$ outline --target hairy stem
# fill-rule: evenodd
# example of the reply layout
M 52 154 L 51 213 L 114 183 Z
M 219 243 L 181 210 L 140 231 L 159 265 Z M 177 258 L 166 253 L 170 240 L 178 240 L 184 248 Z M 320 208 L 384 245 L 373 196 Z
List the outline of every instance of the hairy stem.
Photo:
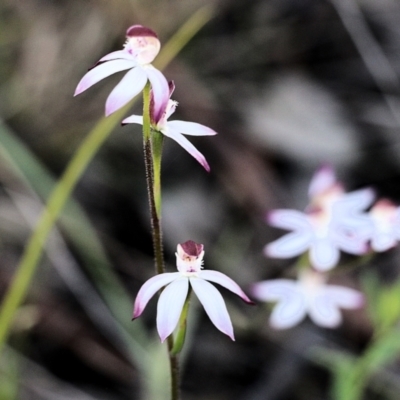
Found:
M 162 144 L 153 146 L 153 143 L 163 143 L 161 139 L 156 137 L 154 142 L 152 135 L 160 133 L 151 131 L 150 110 L 150 86 L 148 82 L 143 91 L 143 129 L 144 153 L 146 176 L 150 213 L 151 225 L 151 229 L 155 259 L 155 269 L 157 274 L 165 273 L 165 268 L 163 250 L 161 220 L 161 194 L 160 180 L 161 169 L 160 167 Z M 171 386 L 171 400 L 179 400 L 179 361 L 177 355 L 172 354 L 174 342 L 171 334 L 167 341 L 170 366 Z

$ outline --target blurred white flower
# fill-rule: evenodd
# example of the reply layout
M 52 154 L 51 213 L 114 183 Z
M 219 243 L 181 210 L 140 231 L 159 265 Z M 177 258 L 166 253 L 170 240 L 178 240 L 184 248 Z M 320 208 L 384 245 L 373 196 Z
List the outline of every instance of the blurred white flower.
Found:
M 290 258 L 310 250 L 310 263 L 316 270 L 323 271 L 331 269 L 337 265 L 340 257 L 340 250 L 351 254 L 360 255 L 368 251 L 367 242 L 371 234 L 372 228 L 371 220 L 363 211 L 370 205 L 374 198 L 373 190 L 366 189 L 345 193 L 341 184 L 337 182 L 333 171 L 329 166 L 324 166 L 316 172 L 310 184 L 309 190 L 310 204 L 304 212 L 293 210 L 273 210 L 268 215 L 267 220 L 272 226 L 293 231 L 267 245 L 264 250 L 267 256 L 279 258 Z
M 277 302 L 272 312 L 270 319 L 270 324 L 273 328 L 280 329 L 290 328 L 301 322 L 308 314 L 312 321 L 316 324 L 323 327 L 332 328 L 336 327 L 340 324 L 342 320 L 339 308 L 350 309 L 355 309 L 359 308 L 363 305 L 364 299 L 362 293 L 350 288 L 343 287 L 335 285 L 326 285 L 324 275 L 315 271 L 308 271 L 300 274 L 299 281 L 283 279 L 269 280 L 260 282 L 253 285 L 251 291 L 252 296 L 261 301 L 270 301 Z
M 397 245 L 397 243 L 400 239 L 400 207 L 397 206 L 389 200 L 385 199 L 381 199 L 373 206 L 369 214 L 373 224 L 373 229 L 371 237 L 371 248 L 377 252 L 383 252 Z

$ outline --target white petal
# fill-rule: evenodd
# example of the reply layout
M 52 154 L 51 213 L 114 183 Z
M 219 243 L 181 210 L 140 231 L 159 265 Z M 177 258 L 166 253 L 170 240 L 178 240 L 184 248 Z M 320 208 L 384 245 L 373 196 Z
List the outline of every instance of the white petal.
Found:
M 189 278 L 189 279 L 193 289 L 200 301 L 213 324 L 222 332 L 229 336 L 233 340 L 235 340 L 231 321 L 224 301 L 220 293 L 213 285 L 202 279 L 194 277 Z
M 350 234 L 352 233 L 346 233 L 342 235 L 332 235 L 333 240 L 336 246 L 341 250 L 348 253 L 356 255 L 361 255 L 366 253 L 369 249 L 367 241 L 368 239 L 363 236 L 359 238 L 356 233 Z
M 124 50 L 119 50 L 110 53 L 100 59 L 99 62 L 101 62 L 119 59 L 123 59 L 131 61 L 133 65 L 132 66 L 132 67 L 136 65 L 137 64 L 135 59 L 128 51 Z
M 288 230 L 293 230 L 297 231 L 302 230 L 309 231 L 312 227 L 308 219 L 307 215 L 303 213 L 296 210 L 274 210 L 269 212 L 267 216 L 267 220 L 270 225 L 276 227 Z
M 314 323 L 320 326 L 325 327 L 332 328 L 337 327 L 341 323 L 342 319 L 340 311 L 337 304 L 334 303 L 332 298 L 326 294 L 325 290 L 321 290 L 319 294 L 315 296 L 309 305 L 309 314 Z
M 336 246 L 331 242 L 330 238 L 323 238 L 319 239 L 316 239 L 312 244 L 310 248 L 310 261 L 313 267 L 319 271 L 326 271 L 331 269 L 336 266 L 338 262 L 340 257 L 340 253 Z
M 275 280 L 264 281 L 253 285 L 251 291 L 253 296 L 258 299 L 264 301 L 278 301 L 277 305 L 274 308 L 270 318 L 270 322 L 271 326 L 277 329 L 284 329 L 292 327 L 298 323 L 305 317 L 307 310 L 307 301 L 303 293 L 299 290 L 296 282 L 284 279 L 279 279 Z
M 335 173 L 332 167 L 327 165 L 322 166 L 314 175 L 309 186 L 308 194 L 309 194 L 310 199 L 322 193 L 332 187 L 336 184 L 336 178 Z
M 354 289 L 333 285 L 328 285 L 318 291 L 309 305 L 309 313 L 312 320 L 317 324 L 324 327 L 334 328 L 340 324 L 342 320 L 341 313 L 339 307 L 349 309 L 353 309 L 360 308 L 364 302 L 364 298 L 362 294 Z
M 143 116 L 136 115 L 132 115 L 124 119 L 121 123 L 122 125 L 131 123 L 135 123 L 138 124 L 143 125 Z
M 141 315 L 149 300 L 153 297 L 155 293 L 163 287 L 179 277 L 181 273 L 177 272 L 172 273 L 165 273 L 154 276 L 145 282 L 140 289 L 137 295 L 134 306 L 133 318 L 137 318 Z
M 174 140 L 187 151 L 209 172 L 210 168 L 203 154 L 198 151 L 192 143 L 181 134 L 169 128 L 169 123 L 167 123 L 167 129 L 163 129 L 162 132 L 165 136 L 169 137 Z
M 373 201 L 375 197 L 375 193 L 372 189 L 366 188 L 368 189 L 363 189 L 344 194 L 342 197 L 333 204 L 334 212 L 347 213 L 353 213 L 362 211 L 369 207 Z
M 105 111 L 106 117 L 119 109 L 125 105 L 139 93 L 142 91 L 147 81 L 147 76 L 141 68 L 137 67 L 127 73 L 124 77 L 116 86 L 110 94 L 107 99 L 105 109 L 107 110 Z
M 324 288 L 325 296 L 329 297 L 333 303 L 337 305 L 342 308 L 349 309 L 357 309 L 362 307 L 364 303 L 364 297 L 362 293 L 356 290 L 351 288 L 334 285 L 329 285 Z
M 251 292 L 252 296 L 262 301 L 279 301 L 291 296 L 293 292 L 298 292 L 297 283 L 294 281 L 286 279 L 276 279 L 272 280 L 268 280 L 256 283 L 251 286 Z
M 218 134 L 215 131 L 208 127 L 198 123 L 177 120 L 173 121 L 169 121 L 168 124 L 171 128 L 176 131 L 187 135 L 198 136 L 209 136 Z
M 290 258 L 301 254 L 305 252 L 309 247 L 311 243 L 312 239 L 312 232 L 295 232 L 293 233 L 287 234 L 277 240 L 272 242 L 265 246 L 264 252 L 268 257 L 283 258 Z
M 239 285 L 230 278 L 224 274 L 220 272 L 211 270 L 203 270 L 198 274 L 199 278 L 219 284 L 237 295 L 242 298 L 245 302 L 249 303 L 253 303 L 247 296 L 239 286 Z
M 154 102 L 153 107 L 152 114 L 156 123 L 158 123 L 163 114 L 166 109 L 170 96 L 170 91 L 168 83 L 164 75 L 160 71 L 153 67 L 154 66 L 148 65 L 144 70 L 151 84 Z
M 377 252 L 382 252 L 394 247 L 397 243 L 397 239 L 394 236 L 394 235 L 376 232 L 376 234 L 372 237 L 371 244 L 372 249 Z
M 116 60 L 112 61 L 106 62 L 95 67 L 86 73 L 78 84 L 74 96 L 75 96 L 81 93 L 86 90 L 93 85 L 103 79 L 115 73 L 132 68 L 134 66 L 132 61 L 126 60 Z
M 182 277 L 175 280 L 162 291 L 157 306 L 157 329 L 162 343 L 173 331 L 178 323 L 187 295 L 189 282 L 187 277 Z

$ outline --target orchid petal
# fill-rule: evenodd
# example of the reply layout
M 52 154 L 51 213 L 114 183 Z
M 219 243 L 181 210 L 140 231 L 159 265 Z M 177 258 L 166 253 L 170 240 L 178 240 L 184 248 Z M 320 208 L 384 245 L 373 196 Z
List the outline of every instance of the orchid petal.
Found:
M 137 295 L 134 306 L 133 317 L 134 319 L 139 317 L 142 313 L 148 302 L 154 295 L 156 292 L 176 279 L 181 275 L 178 271 L 174 273 L 165 273 L 154 276 L 145 282 L 140 289 Z
M 132 65 L 133 68 L 133 66 L 137 65 L 135 58 L 129 52 L 125 50 L 117 50 L 106 55 L 99 60 L 99 62 L 109 61 L 111 60 L 122 59 L 132 61 L 134 62 L 134 65 Z
M 311 243 L 312 239 L 312 232 L 294 232 L 285 235 L 282 237 L 270 243 L 264 247 L 264 251 L 265 255 L 269 257 L 282 258 L 290 258 L 301 254 L 306 251 L 309 247 Z
M 216 283 L 224 287 L 234 293 L 240 297 L 246 302 L 252 304 L 253 303 L 247 296 L 239 286 L 239 285 L 230 278 L 224 274 L 220 272 L 211 270 L 204 270 L 198 273 L 199 278 Z
M 338 249 L 334 246 L 329 238 L 321 238 L 315 240 L 312 244 L 310 248 L 310 261 L 314 268 L 320 271 L 326 271 L 331 269 L 336 266 L 338 262 L 340 257 L 340 253 Z
M 318 325 L 323 327 L 332 328 L 336 327 L 342 322 L 342 317 L 339 309 L 337 304 L 335 304 L 333 297 L 328 294 L 327 288 L 325 288 L 320 290 L 318 294 L 313 297 L 313 301 L 309 305 L 309 315 L 313 322 Z
M 152 112 L 155 123 L 157 124 L 161 118 L 166 108 L 168 101 L 170 97 L 170 92 L 169 85 L 166 79 L 162 73 L 151 65 L 142 70 L 146 73 L 151 84 L 153 97 L 153 108 Z
M 310 198 L 317 196 L 322 193 L 331 188 L 336 184 L 336 177 L 333 168 L 329 165 L 325 165 L 318 169 L 312 178 L 311 182 L 309 186 L 308 194 Z
M 379 232 L 378 232 L 372 237 L 371 242 L 371 248 L 376 252 L 382 252 L 394 247 L 397 243 L 397 239 L 395 238 L 393 234 L 386 234 Z
M 324 295 L 330 298 L 332 302 L 341 307 L 347 309 L 357 309 L 362 307 L 364 303 L 364 297 L 362 293 L 356 290 L 351 288 L 334 285 L 329 285 L 324 288 Z
M 359 237 L 356 232 L 346 233 L 340 235 L 336 232 L 333 238 L 335 245 L 343 251 L 352 254 L 357 255 L 361 255 L 366 253 L 369 249 L 367 242 L 367 238 L 363 235 Z
M 254 297 L 263 301 L 277 301 L 278 303 L 274 308 L 270 318 L 270 325 L 276 329 L 284 329 L 292 327 L 299 323 L 305 316 L 307 311 L 307 303 L 305 298 L 301 291 L 298 288 L 296 283 L 292 281 L 284 279 L 277 279 L 260 282 L 253 285 L 251 290 Z
M 180 145 L 200 163 L 206 170 L 208 173 L 210 170 L 210 168 L 205 158 L 202 153 L 199 152 L 194 145 L 187 140 L 183 135 L 178 132 L 174 131 L 170 129 L 163 129 L 162 132 L 165 136 L 169 137 L 174 140 Z
M 178 120 L 168 121 L 168 126 L 175 131 L 188 135 L 197 136 L 209 136 L 218 134 L 215 131 L 208 127 L 198 123 L 182 121 Z
M 123 78 L 116 86 L 110 94 L 107 99 L 105 109 L 106 117 L 119 109 L 125 105 L 135 96 L 142 91 L 147 81 L 147 76 L 141 68 L 137 67 L 127 73 Z
M 275 279 L 273 280 L 268 280 L 256 283 L 251 286 L 251 292 L 252 296 L 259 300 L 264 301 L 279 301 L 284 299 L 290 296 L 294 291 L 297 293 L 297 287 L 295 282 L 291 280 L 285 279 Z
M 122 125 L 131 123 L 135 123 L 138 124 L 143 125 L 143 116 L 136 115 L 132 115 L 124 119 L 121 123 Z
M 101 80 L 115 73 L 132 68 L 134 65 L 132 61 L 126 60 L 114 60 L 99 65 L 95 67 L 86 73 L 83 77 L 78 84 L 76 89 L 74 95 L 75 96 L 81 93 L 87 89 Z
M 194 277 L 190 277 L 189 279 L 193 289 L 200 301 L 213 324 L 222 332 L 229 336 L 233 340 L 235 340 L 231 321 L 224 301 L 220 293 L 213 285 L 202 279 Z
M 175 280 L 163 290 L 158 301 L 157 308 L 157 317 L 156 322 L 159 335 L 162 343 L 173 331 L 177 324 L 182 311 L 182 309 L 186 299 L 189 285 L 188 278 L 183 277 Z
M 345 194 L 333 204 L 334 212 L 344 213 L 348 212 L 352 213 L 363 210 L 370 206 L 376 196 L 373 190 L 369 188 L 367 188 Z
M 268 223 L 272 226 L 280 228 L 287 230 L 293 230 L 297 231 L 302 230 L 310 230 L 311 226 L 310 222 L 305 214 L 299 211 L 295 210 L 285 210 L 277 209 L 279 210 L 274 210 L 268 213 L 267 218 Z

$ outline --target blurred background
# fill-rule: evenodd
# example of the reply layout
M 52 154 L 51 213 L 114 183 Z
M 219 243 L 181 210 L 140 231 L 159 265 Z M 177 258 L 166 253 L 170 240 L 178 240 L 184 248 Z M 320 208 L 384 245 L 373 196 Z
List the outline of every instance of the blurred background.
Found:
M 216 137 L 190 139 L 208 159 L 212 171 L 208 175 L 189 154 L 172 141 L 166 139 L 163 158 L 163 222 L 167 271 L 174 271 L 176 244 L 190 239 L 205 245 L 205 267 L 225 272 L 245 288 L 254 281 L 287 276 L 291 262 L 264 258 L 262 247 L 282 234 L 264 223 L 265 212 L 274 208 L 305 209 L 309 179 L 319 165 L 330 162 L 349 191 L 371 185 L 379 195 L 400 202 L 400 105 L 399 101 L 400 43 L 400 4 L 395 0 L 252 0 L 241 2 L 230 0 L 114 0 L 1 0 L 0 5 L 0 223 L 0 292 L 4 295 L 51 188 L 63 172 L 82 141 L 103 116 L 106 97 L 123 75 L 117 74 L 102 81 L 74 99 L 73 92 L 82 75 L 102 56 L 123 46 L 126 29 L 133 24 L 142 24 L 156 31 L 163 45 L 200 7 L 211 6 L 211 18 L 163 72 L 177 84 L 173 98 L 180 103 L 174 118 L 203 123 L 220 133 Z M 51 235 L 23 306 L 17 312 L 8 344 L 0 360 L 0 399 L 168 399 L 163 386 L 150 395 L 142 371 L 157 382 L 164 362 L 151 356 L 151 343 L 158 343 L 154 330 L 156 303 L 153 299 L 140 321 L 131 322 L 132 305 L 140 285 L 153 274 L 153 260 L 145 182 L 140 126 L 117 126 L 89 165 L 73 193 L 73 198 Z M 260 304 L 250 308 L 225 290 L 224 294 L 235 327 L 236 343 L 217 331 L 194 299 L 191 327 L 182 362 L 182 391 L 184 399 L 313 400 L 330 398 L 332 375 L 315 354 L 316 349 L 335 349 L 355 355 L 363 352 L 373 330 L 366 312 L 346 312 L 343 325 L 335 330 L 320 329 L 307 320 L 288 331 L 273 331 L 268 325 L 268 308 Z M 333 280 L 357 288 L 365 271 L 374 271 L 382 285 L 397 278 L 400 256 L 396 248 L 353 272 L 335 275 Z M 368 390 L 365 399 L 399 399 L 400 366 L 393 363 L 387 373 L 386 386 Z M 140 113 L 140 100 L 131 112 Z

